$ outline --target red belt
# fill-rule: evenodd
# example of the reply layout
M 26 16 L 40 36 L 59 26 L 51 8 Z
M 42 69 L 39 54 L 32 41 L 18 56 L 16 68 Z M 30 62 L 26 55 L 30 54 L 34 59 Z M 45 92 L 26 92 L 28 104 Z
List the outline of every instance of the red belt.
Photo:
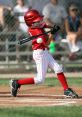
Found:
M 38 49 L 34 49 L 34 50 L 38 50 L 39 49 L 44 51 L 47 49 L 45 48 L 38 48 Z

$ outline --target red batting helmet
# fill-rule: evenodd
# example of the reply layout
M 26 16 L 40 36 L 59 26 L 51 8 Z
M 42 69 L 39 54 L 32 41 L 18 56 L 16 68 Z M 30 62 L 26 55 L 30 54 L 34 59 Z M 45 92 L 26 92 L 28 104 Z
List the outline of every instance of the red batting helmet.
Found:
M 39 21 L 44 17 L 41 15 L 40 14 L 37 10 L 32 9 L 32 10 L 27 11 L 24 16 L 24 19 L 27 25 L 30 26 L 34 23 Z

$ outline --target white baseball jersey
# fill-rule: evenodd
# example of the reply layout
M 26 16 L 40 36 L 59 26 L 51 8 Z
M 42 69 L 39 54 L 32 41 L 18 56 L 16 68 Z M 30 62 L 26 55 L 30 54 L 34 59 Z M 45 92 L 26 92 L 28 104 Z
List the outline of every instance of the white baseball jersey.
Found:
M 59 5 L 54 5 L 51 3 L 49 3 L 44 7 L 43 12 L 44 17 L 50 19 L 52 23 L 61 24 L 62 24 L 63 18 L 64 20 L 67 16 L 66 10 L 64 9 L 65 8 Z

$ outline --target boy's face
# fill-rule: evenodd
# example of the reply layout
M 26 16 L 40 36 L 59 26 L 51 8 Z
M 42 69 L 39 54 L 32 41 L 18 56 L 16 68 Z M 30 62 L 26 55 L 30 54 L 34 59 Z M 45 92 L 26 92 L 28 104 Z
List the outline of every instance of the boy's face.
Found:
M 32 24 L 32 27 L 41 27 L 42 23 L 44 22 L 43 19 L 39 21 Z

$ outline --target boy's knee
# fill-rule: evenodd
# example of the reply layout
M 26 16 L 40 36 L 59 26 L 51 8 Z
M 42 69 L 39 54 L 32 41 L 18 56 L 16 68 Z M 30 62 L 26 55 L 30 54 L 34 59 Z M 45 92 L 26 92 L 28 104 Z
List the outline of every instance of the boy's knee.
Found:
M 60 65 L 56 68 L 55 73 L 59 73 L 63 72 L 63 69 L 62 65 Z
M 40 84 L 44 83 L 44 78 L 38 77 L 36 77 L 34 78 L 35 84 Z

